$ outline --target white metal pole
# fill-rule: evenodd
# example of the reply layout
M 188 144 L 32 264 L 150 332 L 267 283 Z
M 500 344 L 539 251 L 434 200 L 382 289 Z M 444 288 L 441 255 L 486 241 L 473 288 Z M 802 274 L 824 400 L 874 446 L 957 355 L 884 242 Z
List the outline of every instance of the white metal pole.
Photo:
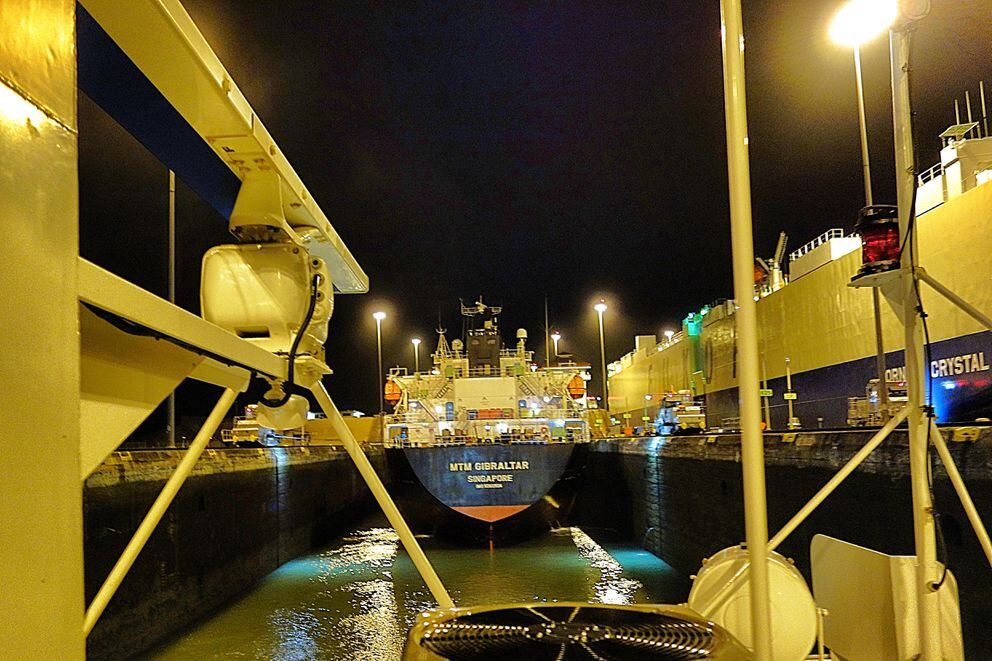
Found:
M 445 608 L 452 608 L 454 603 L 377 474 L 321 382 L 318 381 L 312 388 L 312 392 L 369 488 L 389 522 L 396 532 L 419 573 L 440 607 Z
M 175 303 L 175 267 L 176 249 L 175 245 L 176 231 L 176 220 L 175 216 L 176 208 L 176 186 L 175 173 L 170 169 L 168 174 L 168 298 L 170 303 Z M 167 405 L 167 447 L 176 448 L 176 424 L 175 391 L 169 394 Z
M 766 396 L 762 396 L 763 408 L 764 413 L 765 429 L 768 430 L 771 428 L 770 410 L 770 397 Z M 762 354 L 761 364 L 763 389 L 768 390 L 768 383 L 764 355 Z
M 909 445 L 915 548 L 917 558 L 915 579 L 918 602 L 918 627 L 920 639 L 921 658 L 925 661 L 939 661 L 941 654 L 938 595 L 932 586 L 939 576 L 936 554 L 935 528 L 929 483 L 928 441 L 929 421 L 925 413 L 925 372 L 924 337 L 914 273 L 918 260 L 918 231 L 906 238 L 910 229 L 911 207 L 916 179 L 911 126 L 911 113 L 909 91 L 909 31 L 893 29 L 890 33 L 890 52 L 899 229 L 906 246 L 901 262 L 901 275 L 905 348 L 905 364 L 909 413 Z
M 854 59 L 856 80 L 859 126 L 863 173 L 863 178 L 866 206 L 871 206 L 873 201 L 871 175 L 870 170 L 870 157 L 867 136 L 866 116 L 860 50 L 860 46 L 854 46 Z
M 866 116 L 860 50 L 860 46 L 854 46 L 854 58 L 856 81 L 859 127 L 863 174 L 863 181 L 866 207 L 873 205 L 873 197 L 870 164 L 870 156 L 867 132 Z M 878 288 L 872 287 L 872 299 L 876 345 L 876 369 L 879 382 L 879 408 L 883 425 L 889 419 L 887 381 L 885 373 L 885 364 L 884 341 L 882 333 L 880 294 Z
M 970 304 L 931 276 L 921 267 L 917 267 L 916 272 L 918 278 L 927 284 L 967 314 L 984 326 L 987 330 L 992 330 L 992 319 Z
M 549 323 L 548 300 L 546 295 L 545 297 L 544 306 L 545 320 L 544 329 L 545 333 L 546 357 L 545 367 L 550 367 L 550 332 Z
M 232 389 L 226 388 L 212 411 L 205 421 L 174 472 L 167 481 L 109 574 L 86 610 L 84 624 L 84 635 L 88 636 L 173 500 L 178 491 L 185 482 L 212 436 L 233 404 L 238 393 Z
M 415 373 L 419 372 L 419 348 L 420 342 L 418 341 L 413 342 L 414 349 L 415 367 L 414 371 Z
M 942 462 L 976 535 L 988 562 L 992 567 L 992 542 L 964 482 L 943 439 L 940 431 L 935 422 L 931 422 L 932 440 Z
M 791 372 L 791 359 L 787 356 L 785 359 L 787 384 L 786 382 L 786 390 L 789 396 L 787 400 L 788 412 L 788 419 L 787 428 L 791 429 L 795 428 L 794 419 L 794 401 L 791 397 L 793 393 L 792 389 Z
M 831 478 L 790 520 L 769 542 L 768 550 L 773 551 L 849 476 L 891 433 L 908 416 L 908 409 L 904 407 L 890 420 L 838 471 Z
M 381 335 L 381 318 L 375 317 L 376 325 L 377 349 L 377 387 L 379 398 L 379 413 L 380 435 L 380 440 L 384 442 L 385 438 L 384 399 L 384 388 Z
M 609 408 L 608 385 L 605 355 L 604 324 L 603 315 L 603 310 L 597 310 L 598 316 L 599 334 L 601 354 L 602 383 L 603 401 L 604 407 L 608 412 Z
M 750 607 L 753 651 L 756 661 L 771 661 L 770 600 L 766 551 L 768 540 L 763 438 L 760 422 L 759 374 L 756 309 L 753 293 L 753 246 L 744 66 L 744 40 L 740 0 L 721 0 L 721 16 L 724 92 L 728 158 L 728 175 L 735 297 L 738 308 L 735 316 L 739 345 L 739 388 L 746 542 L 750 556 Z

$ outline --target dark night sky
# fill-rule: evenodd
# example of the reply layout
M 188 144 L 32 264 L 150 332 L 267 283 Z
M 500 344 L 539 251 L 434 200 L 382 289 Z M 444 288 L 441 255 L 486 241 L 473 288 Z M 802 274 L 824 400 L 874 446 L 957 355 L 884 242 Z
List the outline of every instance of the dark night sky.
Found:
M 384 325 L 384 362 L 412 364 L 411 336 L 422 336 L 430 353 L 439 308 L 449 329 L 459 332 L 458 297 L 502 303 L 505 336 L 521 325 L 530 331 L 532 348 L 543 350 L 543 297 L 550 300 L 552 325 L 563 330 L 562 349 L 596 363 L 598 350 L 593 301 L 607 297 L 607 357 L 612 360 L 632 348 L 634 334 L 676 327 L 685 313 L 732 292 L 718 2 L 400 2 L 396 3 L 184 1 L 184 5 L 372 280 L 370 295 L 338 297 L 327 349 L 335 373 L 328 383 L 341 408 L 376 408 L 373 308 L 382 306 L 391 313 Z M 790 250 L 833 226 L 852 227 L 862 196 L 851 52 L 829 42 L 825 30 L 840 1 L 744 1 L 756 253 L 770 255 L 780 229 L 790 233 Z M 81 254 L 159 294 L 165 294 L 166 169 L 85 98 L 80 98 Z M 937 162 L 938 132 L 953 122 L 953 98 L 992 79 L 992 0 L 934 0 L 932 13 L 916 34 L 914 86 L 922 168 Z M 863 50 L 876 202 L 894 202 L 887 44 L 882 38 Z M 230 241 L 224 220 L 180 185 L 178 211 L 179 303 L 198 312 L 199 258 L 208 246 Z M 182 400 L 193 413 L 199 390 Z

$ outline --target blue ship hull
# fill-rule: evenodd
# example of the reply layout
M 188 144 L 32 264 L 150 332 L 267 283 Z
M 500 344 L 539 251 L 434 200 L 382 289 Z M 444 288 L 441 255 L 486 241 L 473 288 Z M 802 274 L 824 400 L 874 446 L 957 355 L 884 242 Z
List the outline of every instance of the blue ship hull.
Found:
M 992 417 L 992 332 L 980 332 L 933 343 L 931 347 L 928 388 L 938 422 L 971 422 L 980 417 Z M 866 383 L 877 376 L 874 356 L 792 375 L 793 390 L 797 393 L 794 409 L 804 428 L 835 428 L 847 426 L 847 401 L 849 397 L 864 397 Z M 708 427 L 719 427 L 723 419 L 738 415 L 738 390 L 734 388 L 710 393 L 706 396 Z M 775 394 L 771 401 L 771 428 L 782 429 L 787 425 L 787 404 L 781 397 L 786 388 L 785 378 L 770 380 L 768 386 Z M 888 380 L 902 380 L 904 371 L 904 351 L 886 353 Z
M 393 485 L 401 507 L 418 529 L 458 537 L 475 539 L 496 538 L 520 538 L 563 521 L 567 516 L 585 455 L 586 445 L 570 443 L 488 444 L 396 449 L 387 450 Z

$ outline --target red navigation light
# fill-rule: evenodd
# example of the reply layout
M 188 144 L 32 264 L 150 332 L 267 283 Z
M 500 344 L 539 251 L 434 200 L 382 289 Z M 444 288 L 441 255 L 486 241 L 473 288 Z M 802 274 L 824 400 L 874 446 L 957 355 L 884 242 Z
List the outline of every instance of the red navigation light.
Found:
M 865 206 L 859 213 L 859 218 L 855 228 L 862 241 L 862 264 L 858 276 L 877 273 L 899 268 L 900 250 L 900 239 L 897 207 L 890 205 Z

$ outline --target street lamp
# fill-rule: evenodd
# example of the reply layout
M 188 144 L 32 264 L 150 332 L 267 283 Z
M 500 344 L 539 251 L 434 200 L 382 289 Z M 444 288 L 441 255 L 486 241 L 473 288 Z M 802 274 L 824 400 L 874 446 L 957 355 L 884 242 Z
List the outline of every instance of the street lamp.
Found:
M 856 46 L 889 28 L 891 88 L 896 162 L 899 234 L 909 256 L 900 260 L 900 278 L 907 398 L 909 443 L 908 447 L 914 529 L 915 565 L 915 590 L 920 658 L 929 661 L 942 658 L 941 649 L 939 604 L 934 579 L 941 574 L 937 560 L 935 523 L 928 475 L 930 468 L 928 458 L 931 422 L 925 415 L 925 383 L 927 359 L 924 348 L 925 338 L 917 283 L 918 233 L 911 232 L 915 191 L 917 184 L 911 123 L 912 113 L 909 89 L 909 63 L 910 35 L 913 23 L 925 17 L 929 11 L 930 0 L 887 0 L 873 3 L 866 0 L 853 0 L 839 12 L 829 30 L 835 41 Z M 883 392 L 887 385 L 883 372 L 879 377 Z
M 663 333 L 666 339 L 666 342 L 670 343 L 676 331 L 672 330 L 665 330 L 664 333 Z
M 856 47 L 873 39 L 889 29 L 899 16 L 899 0 L 851 0 L 838 11 L 830 26 L 829 33 L 832 40 L 839 44 Z
M 387 317 L 386 313 L 381 311 L 376 311 L 372 315 L 376 323 L 377 353 L 377 388 L 379 397 L 380 427 L 381 429 L 380 436 L 383 440 L 385 435 L 384 410 L 384 394 L 382 351 L 381 330 L 381 321 Z
M 898 4 L 896 0 L 877 1 L 854 0 L 843 7 L 836 15 L 830 27 L 830 38 L 838 44 L 853 47 L 864 187 L 866 208 L 873 205 L 872 189 L 860 49 L 861 45 L 877 37 L 895 21 L 898 15 Z M 878 287 L 872 287 L 874 323 L 876 340 L 876 368 L 879 385 L 878 405 L 883 423 L 888 421 L 888 395 L 884 346 L 882 332 L 880 294 Z
M 414 348 L 415 368 L 414 372 L 416 373 L 419 372 L 419 347 L 421 343 L 421 338 L 412 338 L 411 342 Z
M 554 354 L 556 361 L 559 353 L 559 341 L 562 337 L 560 331 L 556 330 L 552 332 L 551 337 L 554 347 Z
M 603 401 L 607 411 L 609 404 L 607 377 L 605 354 L 604 327 L 603 314 L 607 310 L 607 306 L 604 300 L 600 300 L 594 307 L 598 315 L 599 334 L 601 354 L 602 383 Z

